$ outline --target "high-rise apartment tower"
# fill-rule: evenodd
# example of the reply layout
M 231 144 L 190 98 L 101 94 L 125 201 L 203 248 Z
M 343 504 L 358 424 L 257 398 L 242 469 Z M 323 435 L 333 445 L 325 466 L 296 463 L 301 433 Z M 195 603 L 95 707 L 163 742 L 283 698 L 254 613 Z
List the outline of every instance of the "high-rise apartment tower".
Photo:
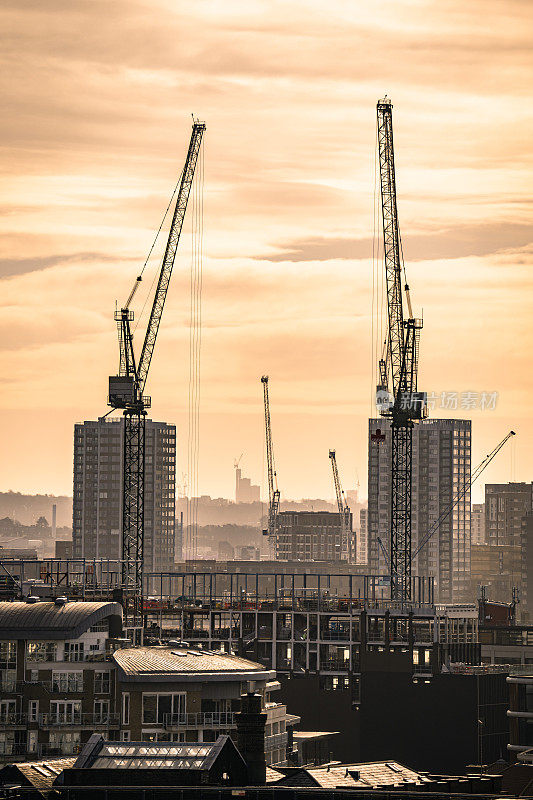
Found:
M 123 455 L 124 418 L 101 418 L 97 421 L 87 421 L 74 425 L 73 558 L 119 559 L 121 555 Z M 175 425 L 146 420 L 144 517 L 145 521 L 144 571 L 168 571 L 174 567 L 176 440 Z
M 471 421 L 459 419 L 425 419 L 413 427 L 412 507 L 412 553 L 416 553 L 418 545 L 432 525 L 451 504 L 452 500 L 469 480 L 471 472 Z M 468 490 L 423 549 L 413 560 L 412 575 L 433 576 L 435 580 L 435 598 L 441 602 L 455 602 L 461 600 L 469 590 L 470 564 L 470 491 Z M 391 500 L 391 434 L 389 421 L 382 419 L 369 419 L 368 471 L 368 552 L 370 573 L 387 575 L 391 572 L 386 556 L 378 541 L 379 536 L 387 552 L 389 547 Z

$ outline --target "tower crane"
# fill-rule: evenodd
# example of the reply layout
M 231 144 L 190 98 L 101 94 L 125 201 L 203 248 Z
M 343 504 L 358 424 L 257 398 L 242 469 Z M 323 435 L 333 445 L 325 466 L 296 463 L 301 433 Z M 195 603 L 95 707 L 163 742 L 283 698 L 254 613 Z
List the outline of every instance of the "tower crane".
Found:
M 138 277 L 124 306 L 114 314 L 118 329 L 120 358 L 118 375 L 110 376 L 108 405 L 115 409 L 123 409 L 124 423 L 122 508 L 122 580 L 125 615 L 138 619 L 142 608 L 142 586 L 144 543 L 145 428 L 146 411 L 151 405 L 151 398 L 143 394 L 147 379 L 163 311 L 201 145 L 206 126 L 203 122 L 193 120 L 192 131 L 184 168 L 182 172 L 168 238 L 145 336 L 139 360 L 135 358 L 131 323 L 135 317 L 130 305 L 143 276 Z
M 386 97 L 377 103 L 377 123 L 384 250 L 388 319 L 386 351 L 379 364 L 380 382 L 377 388 L 377 401 L 380 405 L 380 414 L 391 419 L 391 434 L 392 438 L 390 540 L 391 599 L 403 601 L 411 597 L 411 493 L 412 471 L 412 432 L 414 423 L 425 416 L 427 407 L 425 394 L 417 392 L 417 381 L 420 332 L 423 320 L 414 318 L 408 283 L 402 284 L 402 273 L 405 280 L 405 272 L 397 209 L 391 101 Z M 403 314 L 406 302 L 408 317 Z
M 266 375 L 261 377 L 261 382 L 263 386 L 264 402 L 266 446 L 269 497 L 267 529 L 263 531 L 263 534 L 268 536 L 268 539 L 271 558 L 275 559 L 277 554 L 279 519 L 280 494 L 277 483 L 277 475 L 275 467 L 272 438 L 270 413 L 268 383 L 269 379 Z
M 336 458 L 336 450 L 329 450 L 329 457 L 331 462 L 335 489 L 338 509 L 341 527 L 341 558 L 346 561 L 350 561 L 350 537 L 352 532 L 350 522 L 350 509 L 348 505 L 346 497 L 341 485 Z

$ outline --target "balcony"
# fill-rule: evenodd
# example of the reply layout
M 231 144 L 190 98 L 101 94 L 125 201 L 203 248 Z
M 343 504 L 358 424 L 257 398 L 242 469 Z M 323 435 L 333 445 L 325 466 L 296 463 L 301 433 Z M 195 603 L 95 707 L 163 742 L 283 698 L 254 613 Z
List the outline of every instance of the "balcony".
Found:
M 0 729 L 12 728 L 17 727 L 25 727 L 27 720 L 27 715 L 18 713 L 2 713 L 0 716 Z M 0 745 L 2 744 L 0 741 Z
M 25 759 L 29 756 L 35 755 L 34 752 L 28 752 L 26 743 L 0 742 L 0 760 L 4 761 L 7 759 Z
M 166 714 L 164 720 L 164 725 L 166 729 L 185 728 L 209 728 L 211 729 L 233 727 L 236 725 L 235 712 L 205 712 L 201 713 Z
M 38 746 L 38 750 L 27 754 L 33 757 L 37 754 L 40 756 L 53 757 L 71 756 L 79 754 L 82 748 L 82 744 L 79 742 L 64 742 L 60 744 L 55 744 L 45 743 Z
M 98 714 L 66 713 L 54 714 L 40 714 L 39 724 L 42 729 L 59 727 L 62 728 L 71 728 L 75 727 L 80 728 L 89 727 L 95 729 L 107 729 L 111 727 L 119 727 L 120 723 L 119 714 Z

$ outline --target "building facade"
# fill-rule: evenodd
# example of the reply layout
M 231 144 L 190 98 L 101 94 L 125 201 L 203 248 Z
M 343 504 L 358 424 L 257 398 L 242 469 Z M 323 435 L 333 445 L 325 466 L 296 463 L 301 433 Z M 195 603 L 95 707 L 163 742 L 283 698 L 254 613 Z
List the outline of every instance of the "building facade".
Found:
M 472 545 L 481 545 L 486 543 L 485 536 L 485 503 L 476 504 L 472 504 L 471 517 L 471 541 Z
M 44 756 L 70 755 L 76 752 L 95 730 L 118 736 L 120 720 L 115 703 L 116 691 L 115 672 L 108 660 L 114 641 L 122 637 L 122 606 L 111 602 L 65 602 L 63 597 L 50 602 L 0 602 L 0 759 L 6 761 Z
M 286 705 L 275 701 L 271 695 L 280 689 L 275 672 L 260 664 L 230 654 L 188 647 L 182 642 L 175 645 L 118 650 L 113 657 L 118 669 L 118 688 L 122 706 L 121 739 L 125 741 L 166 742 L 215 742 L 220 735 L 228 734 L 236 740 L 237 726 L 237 715 L 241 708 L 241 695 L 251 691 L 261 696 L 262 711 L 266 713 L 265 728 L 265 751 L 267 764 L 287 764 L 288 725 L 294 725 L 300 718 L 287 714 Z
M 533 483 L 509 483 L 505 484 L 485 484 L 485 535 L 487 544 L 496 546 L 505 545 L 521 547 L 522 518 L 533 510 Z
M 98 559 L 119 559 L 121 555 L 123 451 L 124 425 L 123 418 L 101 418 L 97 421 L 89 421 L 75 425 L 74 438 L 73 533 L 73 558 Z M 144 535 L 144 561 L 146 570 L 171 570 L 174 565 L 176 437 L 175 425 L 146 420 L 145 458 Z
M 427 419 L 415 425 L 413 430 L 412 515 L 412 545 L 414 554 L 419 543 L 445 510 L 450 509 L 453 499 L 461 495 L 456 505 L 418 555 L 413 558 L 412 574 L 422 576 L 433 576 L 435 580 L 435 596 L 439 601 L 448 603 L 462 600 L 468 595 L 470 587 L 470 490 L 460 492 L 468 483 L 471 473 L 471 421 L 456 419 L 437 420 Z M 391 438 L 390 421 L 382 419 L 370 419 L 368 451 L 368 547 L 369 569 L 372 574 L 389 574 L 388 553 L 390 533 L 391 495 Z M 381 548 L 378 539 L 384 544 Z
M 342 538 L 341 515 L 337 512 L 299 512 L 285 511 L 278 514 L 279 530 L 276 547 L 276 554 L 277 560 L 291 561 L 319 561 L 340 562 L 348 560 L 348 543 L 351 538 L 352 522 L 352 515 L 349 516 L 349 530 L 344 548 Z

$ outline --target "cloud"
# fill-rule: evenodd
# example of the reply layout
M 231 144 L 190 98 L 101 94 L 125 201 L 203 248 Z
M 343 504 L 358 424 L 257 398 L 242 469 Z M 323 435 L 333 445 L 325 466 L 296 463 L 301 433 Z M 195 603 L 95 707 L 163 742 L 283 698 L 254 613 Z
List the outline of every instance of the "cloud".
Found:
M 517 251 L 533 242 L 533 226 L 508 223 L 491 224 L 481 225 L 457 226 L 453 228 L 419 234 L 410 234 L 403 236 L 404 254 L 406 261 L 464 258 L 470 256 L 485 256 L 506 250 Z M 370 259 L 373 253 L 373 240 L 369 238 L 358 238 L 310 237 L 278 245 L 274 254 L 256 256 L 258 259 L 271 262 L 293 262 Z M 381 239 L 377 244 L 381 249 Z

